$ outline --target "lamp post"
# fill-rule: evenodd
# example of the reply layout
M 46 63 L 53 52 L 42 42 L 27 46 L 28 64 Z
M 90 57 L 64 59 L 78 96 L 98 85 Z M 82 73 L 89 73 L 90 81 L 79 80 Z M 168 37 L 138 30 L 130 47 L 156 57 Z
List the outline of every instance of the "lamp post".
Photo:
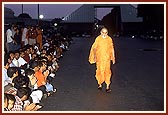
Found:
M 23 13 L 23 3 L 22 5 L 22 15 Z
M 38 26 L 39 24 L 39 4 L 37 5 L 38 9 L 37 7 L 38 12 L 36 13 L 38 13 L 37 17 L 38 21 Z
M 39 26 L 42 26 L 43 25 L 43 21 L 42 20 L 44 17 L 44 15 L 39 15 Z

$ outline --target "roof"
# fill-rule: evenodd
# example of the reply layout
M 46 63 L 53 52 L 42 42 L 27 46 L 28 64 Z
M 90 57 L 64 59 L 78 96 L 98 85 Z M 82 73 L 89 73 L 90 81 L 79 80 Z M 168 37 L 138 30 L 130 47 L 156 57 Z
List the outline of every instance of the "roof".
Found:
M 95 18 L 96 18 L 96 13 L 94 12 L 96 12 L 95 8 L 104 8 L 108 7 L 109 9 L 109 7 L 113 8 L 114 7 L 119 6 L 121 10 L 121 21 L 124 22 L 142 22 L 142 18 L 141 17 L 137 17 L 137 11 L 136 7 L 132 6 L 134 5 L 128 4 L 85 4 L 83 5 L 79 8 L 70 14 L 63 18 L 64 21 L 69 22 L 87 23 L 89 22 L 93 23 Z

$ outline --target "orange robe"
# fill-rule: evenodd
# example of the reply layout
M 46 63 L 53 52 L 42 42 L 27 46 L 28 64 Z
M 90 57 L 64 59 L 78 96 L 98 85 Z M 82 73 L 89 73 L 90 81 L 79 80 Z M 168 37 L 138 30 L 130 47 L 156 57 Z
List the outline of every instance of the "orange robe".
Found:
M 40 29 L 41 30 L 37 30 L 37 39 L 36 37 L 37 42 L 37 44 L 38 42 L 41 50 L 42 48 L 42 30 Z
M 95 39 L 95 41 L 92 46 L 90 52 L 89 57 L 89 61 L 91 64 L 96 63 L 96 76 L 95 76 L 97 81 L 99 85 L 103 83 L 104 82 L 109 85 L 110 83 L 111 75 L 112 75 L 110 67 L 111 63 L 111 60 L 115 62 L 114 48 L 113 41 L 111 38 L 112 37 L 107 36 L 106 38 L 101 38 L 103 37 L 99 36 Z
M 45 82 L 45 78 L 42 72 L 41 71 L 37 71 L 36 73 L 35 71 L 35 76 L 37 80 L 37 87 L 39 87 L 45 84 L 42 84 Z

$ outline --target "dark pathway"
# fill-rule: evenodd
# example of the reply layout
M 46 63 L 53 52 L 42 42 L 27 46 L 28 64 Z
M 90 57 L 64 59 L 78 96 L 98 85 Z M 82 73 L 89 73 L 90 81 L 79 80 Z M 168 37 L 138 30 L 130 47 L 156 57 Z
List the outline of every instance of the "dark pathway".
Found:
M 132 39 L 127 37 L 123 37 L 114 39 L 116 52 L 116 64 L 112 68 L 114 74 L 112 80 L 111 89 L 112 87 L 112 92 L 108 94 L 105 91 L 105 86 L 102 91 L 97 91 L 97 84 L 94 76 L 95 72 L 95 65 L 90 65 L 88 62 L 88 57 L 90 48 L 93 41 L 91 38 L 82 38 L 74 38 L 74 43 L 70 46 L 70 50 L 64 53 L 64 57 L 60 61 L 60 68 L 56 75 L 56 77 L 54 80 L 54 85 L 58 88 L 58 92 L 57 92 L 41 102 L 45 105 L 40 111 L 51 111 L 55 112 L 64 111 L 112 111 L 110 112 L 117 111 L 164 111 L 164 52 L 163 41 L 148 41 L 136 39 Z

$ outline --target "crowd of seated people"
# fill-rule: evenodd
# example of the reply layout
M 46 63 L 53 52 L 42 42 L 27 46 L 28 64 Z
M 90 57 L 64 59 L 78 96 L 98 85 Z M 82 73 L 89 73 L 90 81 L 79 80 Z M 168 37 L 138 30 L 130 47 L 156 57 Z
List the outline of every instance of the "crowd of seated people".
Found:
M 10 50 L 4 51 L 4 69 L 3 67 L 4 75 L 3 79 L 4 89 L 4 111 L 36 111 L 45 106 L 41 104 L 42 99 L 44 99 L 56 92 L 57 92 L 57 88 L 54 85 L 52 81 L 56 76 L 56 74 L 60 67 L 59 65 L 59 61 L 63 56 L 64 51 L 68 50 L 72 40 L 71 38 L 67 36 L 65 37 L 60 34 L 53 34 L 49 37 L 43 37 L 44 42 L 41 48 L 39 43 L 33 42 L 32 44 L 32 38 L 30 44 L 29 43 L 29 37 L 28 39 L 28 43 L 23 45 L 21 36 L 16 39 L 20 39 L 22 41 L 12 44 L 8 49 Z M 18 32 L 15 32 L 21 29 L 19 27 L 15 25 L 14 28 L 15 35 Z M 17 40 L 11 37 L 11 38 L 15 41 Z

